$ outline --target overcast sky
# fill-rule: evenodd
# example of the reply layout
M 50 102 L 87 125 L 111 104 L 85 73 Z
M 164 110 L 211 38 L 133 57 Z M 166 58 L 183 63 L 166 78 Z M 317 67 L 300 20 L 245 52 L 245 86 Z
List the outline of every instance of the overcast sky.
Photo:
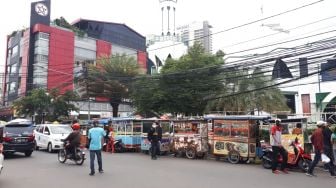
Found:
M 207 20 L 213 27 L 213 33 L 224 30 L 288 10 L 308 4 L 319 0 L 178 0 L 176 7 L 176 26 L 187 24 L 196 21 L 200 21 Z M 329 17 L 335 16 L 336 0 L 325 0 L 316 4 L 299 10 L 248 26 L 213 35 L 213 51 L 220 49 L 228 53 L 275 42 L 291 39 L 331 30 L 336 29 L 336 18 L 332 18 L 309 26 L 300 28 L 292 31 L 288 34 L 282 33 L 270 37 L 240 45 L 232 46 L 232 44 L 277 32 L 265 27 L 260 26 L 263 24 L 280 24 L 281 28 L 288 29 Z M 149 34 L 161 34 L 161 13 L 159 0 L 55 0 L 51 0 L 51 20 L 62 16 L 70 22 L 80 18 L 92 19 L 126 24 L 141 34 L 145 36 Z M 30 3 L 35 0 L 0 0 L 1 25 L 0 30 L 0 62 L 2 65 L 0 71 L 3 72 L 3 65 L 5 60 L 6 36 L 13 31 L 29 26 Z M 314 40 L 314 38 L 308 38 L 308 39 L 296 42 L 301 44 Z M 295 44 L 284 44 L 281 46 L 286 47 Z M 260 49 L 261 53 L 268 49 Z

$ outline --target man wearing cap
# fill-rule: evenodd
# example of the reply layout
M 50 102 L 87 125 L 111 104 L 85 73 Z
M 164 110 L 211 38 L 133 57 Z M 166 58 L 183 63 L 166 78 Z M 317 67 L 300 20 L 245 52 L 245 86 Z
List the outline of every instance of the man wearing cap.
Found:
M 278 162 L 278 155 L 281 154 L 282 158 L 281 168 L 280 169 L 283 173 L 288 174 L 288 171 L 284 168 L 286 168 L 288 158 L 288 154 L 284 147 L 282 145 L 281 140 L 282 130 L 281 121 L 280 119 L 276 119 L 275 121 L 275 125 L 271 128 L 271 144 L 273 153 L 272 164 L 272 173 L 277 174 L 281 173 L 279 172 L 281 171 L 277 170 Z
M 313 173 L 315 167 L 320 160 L 321 158 L 322 153 L 324 153 L 324 148 L 325 150 L 324 143 L 323 128 L 326 124 L 326 122 L 322 121 L 318 121 L 317 123 L 317 127 L 318 127 L 314 132 L 311 137 L 311 141 L 314 147 L 315 153 L 314 159 L 308 170 L 309 171 L 305 174 L 308 176 L 315 176 Z M 333 168 L 330 164 L 332 162 L 330 162 L 325 165 L 328 167 L 330 174 L 332 177 L 336 177 Z

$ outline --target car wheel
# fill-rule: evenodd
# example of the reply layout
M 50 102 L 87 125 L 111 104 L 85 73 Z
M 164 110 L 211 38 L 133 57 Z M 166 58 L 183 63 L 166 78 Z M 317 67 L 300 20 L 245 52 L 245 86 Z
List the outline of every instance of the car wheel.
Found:
M 51 143 L 48 143 L 47 150 L 50 154 L 51 153 L 53 152 L 52 145 Z
M 33 151 L 25 151 L 24 153 L 26 157 L 30 157 L 31 156 Z

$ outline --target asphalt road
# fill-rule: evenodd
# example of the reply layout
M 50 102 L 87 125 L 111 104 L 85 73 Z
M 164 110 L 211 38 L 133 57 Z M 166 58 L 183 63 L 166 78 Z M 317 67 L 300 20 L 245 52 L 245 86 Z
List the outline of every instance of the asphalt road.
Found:
M 262 169 L 261 165 L 251 164 L 243 164 L 233 165 L 223 161 L 207 160 L 190 160 L 182 158 L 175 158 L 171 156 L 164 156 L 155 161 L 151 160 L 149 156 L 141 153 L 103 154 L 103 166 L 105 173 L 101 174 L 98 173 L 94 176 L 89 176 L 89 160 L 87 159 L 82 166 L 77 166 L 71 161 L 64 164 L 57 162 L 57 154 L 52 154 L 42 151 L 35 151 L 31 157 L 27 158 L 18 154 L 5 160 L 5 168 L 3 172 L 0 176 L 0 188 L 87 188 L 99 187 L 142 188 L 213 188 L 217 187 L 234 188 L 282 188 L 286 187 L 301 188 L 334 188 L 336 185 L 336 178 L 331 178 L 328 173 L 316 168 L 316 173 L 319 177 L 306 177 L 303 172 L 291 171 L 289 175 L 284 174 L 275 175 L 269 170 Z

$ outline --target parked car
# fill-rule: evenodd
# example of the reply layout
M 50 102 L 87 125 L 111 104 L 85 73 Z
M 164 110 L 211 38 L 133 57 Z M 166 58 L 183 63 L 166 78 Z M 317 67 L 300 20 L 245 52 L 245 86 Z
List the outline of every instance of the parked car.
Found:
M 1 140 L 0 141 L 0 174 L 1 174 L 3 167 L 4 156 L 3 156 L 2 152 L 3 150 L 3 146 L 1 142 L 3 141 Z M 0 137 L 1 138 L 1 135 Z
M 33 130 L 33 125 L 32 121 L 25 119 L 16 119 L 11 121 L 10 121 L 2 127 L 0 129 L 0 134 L 2 137 L 3 149 L 3 153 L 4 155 L 11 154 L 18 152 L 24 153 L 27 157 L 31 156 L 32 153 L 34 149 L 35 144 Z
M 64 139 L 72 132 L 72 128 L 69 125 L 65 124 L 40 124 L 42 125 L 37 125 L 34 131 L 35 137 L 36 147 L 35 145 L 36 150 L 41 149 L 47 149 L 47 151 L 51 153 L 55 150 L 58 150 L 63 148 L 63 143 L 60 139 Z

